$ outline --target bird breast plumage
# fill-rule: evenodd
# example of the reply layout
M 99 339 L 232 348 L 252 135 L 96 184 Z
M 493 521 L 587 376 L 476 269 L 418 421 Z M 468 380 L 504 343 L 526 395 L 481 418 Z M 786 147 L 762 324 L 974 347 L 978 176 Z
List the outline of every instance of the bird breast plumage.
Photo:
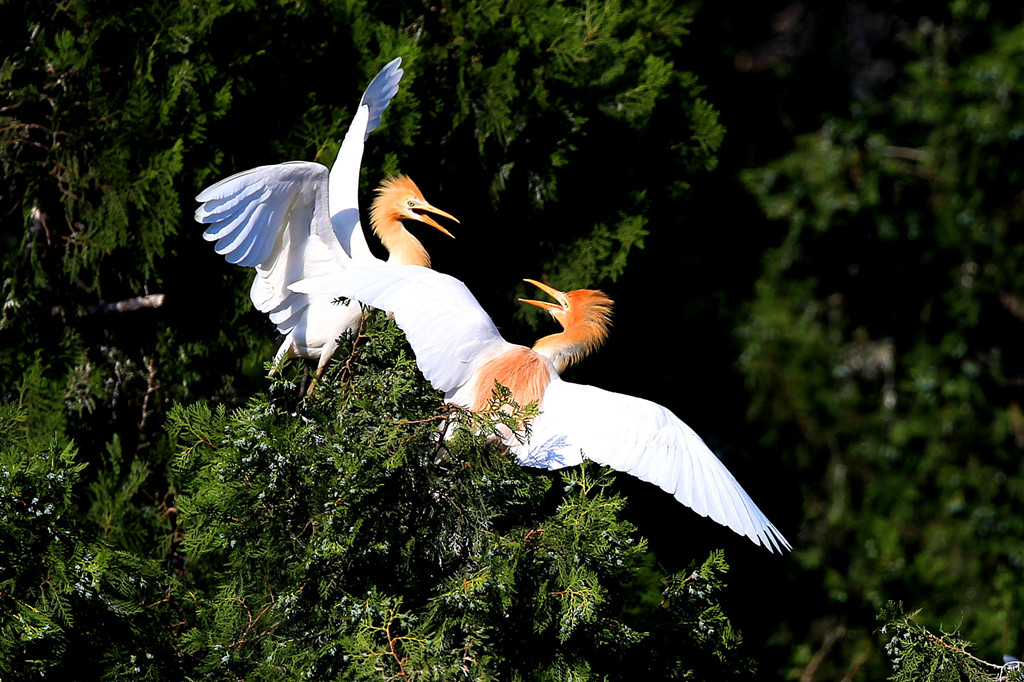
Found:
M 522 346 L 514 346 L 481 364 L 475 373 L 468 391 L 463 394 L 462 400 L 468 402 L 464 406 L 474 411 L 479 411 L 485 408 L 491 397 L 496 382 L 509 389 L 514 400 L 522 407 L 534 403 L 541 404 L 544 392 L 551 380 L 558 373 L 547 358 L 532 350 Z

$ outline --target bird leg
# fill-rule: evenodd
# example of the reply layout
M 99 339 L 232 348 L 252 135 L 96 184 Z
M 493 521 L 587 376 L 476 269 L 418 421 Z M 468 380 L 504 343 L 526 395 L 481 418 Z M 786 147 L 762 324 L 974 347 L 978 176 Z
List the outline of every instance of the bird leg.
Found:
M 305 393 L 307 396 L 312 394 L 316 386 L 317 382 L 321 375 L 323 371 L 324 367 L 318 367 L 318 368 L 309 384 L 309 386 Z M 307 369 L 307 376 L 308 374 L 308 367 Z
M 314 376 L 306 393 L 306 395 L 312 394 L 318 380 L 324 372 L 329 361 L 338 347 L 338 341 L 336 339 L 324 345 L 320 352 L 317 368 Z
M 274 364 L 268 375 L 270 377 L 275 377 L 284 357 L 292 353 L 292 339 L 290 333 L 285 339 L 275 354 L 273 362 Z

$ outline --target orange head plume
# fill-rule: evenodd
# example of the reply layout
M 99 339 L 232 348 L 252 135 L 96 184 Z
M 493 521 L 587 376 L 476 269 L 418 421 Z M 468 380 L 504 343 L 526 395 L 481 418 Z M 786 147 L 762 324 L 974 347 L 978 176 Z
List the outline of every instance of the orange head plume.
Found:
M 525 281 L 536 286 L 555 299 L 556 303 L 525 299 L 519 301 L 546 309 L 563 328 L 563 332 L 545 337 L 537 341 L 533 349 L 552 360 L 559 372 L 595 350 L 606 341 L 609 332 L 613 302 L 607 295 L 598 290 L 576 290 L 564 292 L 532 279 Z
M 431 217 L 427 212 L 442 216 L 458 223 L 455 217 L 427 202 L 416 184 L 406 174 L 384 179 L 377 190 L 378 195 L 374 201 L 370 211 L 371 226 L 384 242 L 386 237 L 382 232 L 388 222 L 393 223 L 405 219 L 415 220 L 426 223 L 452 238 L 455 238 L 449 231 Z

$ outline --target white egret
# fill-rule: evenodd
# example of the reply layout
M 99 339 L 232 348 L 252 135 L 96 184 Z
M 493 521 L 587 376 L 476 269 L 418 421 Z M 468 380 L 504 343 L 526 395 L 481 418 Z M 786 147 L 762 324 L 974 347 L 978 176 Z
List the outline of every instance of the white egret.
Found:
M 322 373 L 343 334 L 358 327 L 361 317 L 359 305 L 332 305 L 332 296 L 291 292 L 288 286 L 302 278 L 328 274 L 358 263 L 380 262 L 370 251 L 360 224 L 357 191 L 364 142 L 397 92 L 402 73 L 398 57 L 380 71 L 365 90 L 332 169 L 318 163 L 297 161 L 259 167 L 233 175 L 203 190 L 196 198 L 201 204 L 194 219 L 209 226 L 203 235 L 228 262 L 257 270 L 249 295 L 256 309 L 267 314 L 285 338 L 274 357 L 275 367 L 285 355 L 318 360 L 316 378 Z M 429 266 L 429 257 L 421 243 L 403 227 L 402 220 L 418 220 L 452 236 L 425 211 L 457 221 L 454 217 L 428 203 L 413 181 L 404 175 L 382 181 L 371 210 L 371 227 L 388 250 L 392 262 Z
M 651 482 L 674 496 L 681 503 L 773 551 L 791 547 L 699 436 L 667 409 L 647 400 L 563 381 L 558 373 L 599 346 L 607 335 L 612 301 L 600 291 L 584 290 L 565 292 L 542 286 L 558 303 L 531 302 L 545 308 L 563 325 L 563 331 L 540 339 L 532 349 L 506 342 L 463 282 L 419 266 L 390 266 L 356 268 L 292 285 L 295 290 L 349 298 L 388 312 L 406 334 L 423 375 L 452 403 L 474 411 L 485 407 L 496 381 L 505 386 L 520 405 L 536 402 L 541 413 L 530 424 L 529 438 L 522 443 L 513 435 L 505 441 L 522 465 L 554 469 L 580 464 L 584 457 Z

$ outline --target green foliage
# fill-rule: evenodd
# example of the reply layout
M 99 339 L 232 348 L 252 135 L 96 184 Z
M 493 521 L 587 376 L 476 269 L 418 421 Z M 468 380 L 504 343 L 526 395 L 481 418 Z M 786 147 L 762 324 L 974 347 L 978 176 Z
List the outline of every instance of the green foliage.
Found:
M 1022 637 L 1019 614 L 1024 603 L 1021 505 L 1024 501 L 1021 366 L 1016 351 L 1024 340 L 1024 247 L 1020 198 L 1021 107 L 1024 85 L 1019 65 L 1024 55 L 1024 33 L 1019 26 L 993 31 L 984 23 L 953 26 L 925 24 L 907 36 L 915 56 L 891 108 L 860 102 L 850 120 L 831 120 L 817 132 L 800 138 L 793 153 L 744 177 L 768 216 L 786 221 L 782 243 L 769 251 L 742 336 L 742 366 L 766 440 L 782 446 L 799 476 L 804 524 L 794 557 L 822 588 L 825 608 L 806 614 L 817 642 L 839 636 L 829 674 L 847 673 L 870 644 L 862 617 L 894 598 L 925 604 L 937 622 L 955 622 L 988 647 L 1013 651 Z
M 404 170 L 425 152 L 444 152 L 449 201 L 457 215 L 482 215 L 496 234 L 515 234 L 515 239 L 502 241 L 502 259 L 486 261 L 470 256 L 460 259 L 460 277 L 492 282 L 496 273 L 509 280 L 521 279 L 524 264 L 534 263 L 549 272 L 549 279 L 566 279 L 592 285 L 621 276 L 631 249 L 643 247 L 651 214 L 664 215 L 657 228 L 666 231 L 680 226 L 677 211 L 658 209 L 684 194 L 693 175 L 712 167 L 724 133 L 713 107 L 701 97 L 696 76 L 675 63 L 690 22 L 689 12 L 664 1 L 616 2 L 545 0 L 518 2 L 486 1 L 404 9 L 401 23 L 423 33 L 406 62 L 405 99 L 399 96 L 392 121 L 404 146 L 400 164 Z
M 197 368 L 212 355 L 223 364 L 231 349 L 207 351 L 217 334 L 195 346 L 194 312 L 179 304 L 195 296 L 181 282 L 204 283 L 181 267 L 196 251 L 182 238 L 197 180 L 216 152 L 203 153 L 209 126 L 229 109 L 224 84 L 209 85 L 220 65 L 208 48 L 214 23 L 232 7 L 216 1 L 180 4 L 152 3 L 125 8 L 97 0 L 74 0 L 56 5 L 6 2 L 0 34 L 4 51 L 0 58 L 0 163 L 3 169 L 0 196 L 0 269 L 4 302 L 0 328 L 0 402 L 23 405 L 33 435 L 68 434 L 89 464 L 82 484 L 105 489 L 110 480 L 97 481 L 108 444 L 134 463 L 134 475 L 117 514 L 131 514 L 134 493 L 159 499 L 166 493 L 159 475 L 166 453 L 160 451 L 160 430 L 166 406 L 212 384 L 221 385 L 219 373 L 201 379 Z M 233 296 L 227 287 L 207 286 L 206 301 Z M 142 303 L 136 312 L 117 311 L 112 302 Z M 238 333 L 244 340 L 247 327 L 239 324 Z
M 410 171 L 433 202 L 490 226 L 470 249 L 502 255 L 500 266 L 453 252 L 468 268 L 454 274 L 506 291 L 507 283 L 542 270 L 590 286 L 621 276 L 652 231 L 678 228 L 676 203 L 693 175 L 711 169 L 724 131 L 693 74 L 681 66 L 690 13 L 662 0 L 601 2 L 365 3 L 352 1 L 136 3 L 129 8 L 102 0 L 69 0 L 60 3 L 6 2 L 0 12 L 0 411 L 3 534 L 0 538 L 0 665 L 6 677 L 156 679 L 316 676 L 614 678 L 624 661 L 647 677 L 724 676 L 750 667 L 716 605 L 721 559 L 674 583 L 660 606 L 653 560 L 622 515 L 623 501 L 608 492 L 608 474 L 589 466 L 564 478 L 525 471 L 469 431 L 517 429 L 536 407 L 511 405 L 500 390 L 485 420 L 444 412 L 390 326 L 372 330 L 372 351 L 333 367 L 312 398 L 299 399 L 297 381 L 281 380 L 253 399 L 275 342 L 265 317 L 251 310 L 245 273 L 215 255 L 191 217 L 197 190 L 231 173 L 264 163 L 332 156 L 362 89 L 383 63 L 400 54 L 407 76 L 365 155 L 362 198 L 385 172 Z M 449 419 L 461 429 L 453 440 L 440 442 L 438 431 Z M 637 159 L 617 169 L 610 159 Z
M 88 487 L 90 502 L 87 518 L 96 524 L 102 537 L 114 545 L 134 553 L 156 559 L 161 559 L 169 555 L 173 537 L 173 530 L 166 519 L 169 507 L 166 501 L 147 500 L 143 504 L 139 498 L 147 496 L 146 485 L 152 473 L 143 459 L 135 458 L 126 467 L 120 439 L 116 438 L 107 446 L 102 468 Z
M 753 668 L 718 600 L 726 565 L 720 552 L 682 574 L 664 577 L 652 567 L 646 544 L 622 517 L 625 501 L 609 491 L 610 472 L 589 464 L 559 476 L 521 467 L 503 450 L 475 432 L 515 428 L 537 409 L 519 409 L 498 389 L 489 415 L 448 411 L 419 373 L 401 333 L 384 315 L 376 315 L 343 363 L 334 364 L 311 397 L 299 398 L 297 384 L 279 378 L 269 393 L 233 410 L 197 403 L 173 408 L 167 426 L 174 445 L 175 505 L 139 502 L 149 473 L 136 457 L 129 464 L 119 440 L 108 444 L 101 471 L 88 485 L 88 512 L 75 494 L 85 468 L 72 445 L 32 436 L 24 410 L 7 407 L 0 420 L 0 605 L 0 663 L 19 680 L 38 674 L 47 679 L 219 679 L 366 678 L 449 679 L 456 676 L 537 679 L 704 679 L 748 676 Z
M 156 261 L 163 255 L 165 242 L 177 232 L 181 197 L 174 179 L 183 171 L 185 145 L 198 143 L 203 124 L 188 113 L 201 108 L 196 82 L 210 63 L 196 67 L 189 58 L 192 42 L 207 31 L 216 15 L 223 12 L 216 2 L 169 5 L 157 13 L 141 7 L 104 16 L 103 3 L 69 2 L 56 8 L 27 3 L 20 16 L 5 27 L 10 46 L 23 48 L 17 57 L 13 50 L 3 73 L 5 105 L 0 140 L 4 170 L 11 194 L 6 199 L 24 199 L 21 211 L 26 228 L 21 248 L 5 249 L 4 270 L 27 266 L 26 257 L 58 266 L 48 270 L 33 268 L 36 281 L 54 287 L 80 278 L 86 287 L 99 291 L 107 274 L 102 265 L 118 260 L 132 268 L 120 267 L 118 275 L 135 289 L 157 276 Z M 144 153 L 136 146 L 144 138 Z
M 473 255 L 452 250 L 463 280 L 484 279 L 483 298 L 539 270 L 590 286 L 619 277 L 652 228 L 648 213 L 678 214 L 656 206 L 678 199 L 692 175 L 712 166 L 723 131 L 694 74 L 676 65 L 690 22 L 689 12 L 661 0 L 607 3 L 557 0 L 441 4 L 347 2 L 233 3 L 210 0 L 184 4 L 148 2 L 115 9 L 105 0 L 70 0 L 53 7 L 29 2 L 6 3 L 0 35 L 0 163 L 4 169 L 0 201 L 1 375 L 4 402 L 14 401 L 23 377 L 32 395 L 47 395 L 52 419 L 62 411 L 84 452 L 98 452 L 118 434 L 127 452 L 140 447 L 150 468 L 163 467 L 159 428 L 171 403 L 207 396 L 238 406 L 252 393 L 273 341 L 266 318 L 253 311 L 245 291 L 249 274 L 218 259 L 191 218 L 198 189 L 253 165 L 316 157 L 330 163 L 362 88 L 385 61 L 400 55 L 407 75 L 364 156 L 363 201 L 385 172 L 412 172 L 432 200 L 491 228 L 464 242 Z M 106 304 L 147 297 L 136 312 L 110 312 Z M 609 160 L 623 155 L 643 161 L 612 169 Z M 476 256 L 498 248 L 504 253 L 498 264 Z M 656 227 L 672 230 L 676 217 Z M 63 410 L 52 401 L 64 394 Z
M 690 566 L 690 571 L 676 574 L 668 580 L 663 595 L 669 616 L 659 625 L 668 626 L 670 620 L 675 619 L 686 626 L 689 635 L 686 641 L 678 643 L 686 649 L 686 654 L 674 662 L 669 658 L 660 662 L 666 679 L 699 679 L 703 677 L 688 669 L 685 661 L 710 655 L 723 669 L 723 674 L 738 678 L 751 676 L 757 671 L 753 662 L 736 656 L 736 650 L 742 642 L 742 636 L 732 626 L 716 598 L 725 586 L 722 576 L 728 571 L 723 552 L 719 550 L 712 553 L 701 566 Z
M 298 400 L 293 383 L 277 382 L 271 392 L 234 411 L 176 407 L 169 426 L 181 453 L 175 465 L 188 571 L 174 591 L 185 622 L 179 641 L 198 678 L 453 679 L 618 679 L 640 674 L 647 679 L 700 679 L 749 671 L 751 662 L 736 653 L 740 642 L 716 600 L 726 566 L 718 553 L 697 569 L 669 578 L 660 604 L 640 600 L 651 585 L 635 582 L 644 566 L 646 545 L 621 516 L 625 500 L 607 491 L 610 473 L 589 465 L 557 477 L 520 467 L 502 450 L 458 425 L 465 415 L 448 412 L 420 375 L 399 331 L 379 314 L 341 367 L 322 380 L 313 396 Z M 456 428 L 453 438 L 439 443 L 440 429 Z
M 883 622 L 877 632 L 886 638 L 885 650 L 894 668 L 894 673 L 889 679 L 895 682 L 962 682 L 989 682 L 997 673 L 999 682 L 1007 682 L 1024 678 L 1024 670 L 986 662 L 969 653 L 970 643 L 962 639 L 957 632 L 934 634 L 916 622 L 917 612 L 907 615 L 900 604 L 889 602 L 883 608 L 878 617 Z
M 107 678 L 160 679 L 155 671 L 168 668 L 164 625 L 159 607 L 165 600 L 166 576 L 159 560 L 120 550 L 100 537 L 94 525 L 77 519 L 80 502 L 73 493 L 87 464 L 79 462 L 74 446 L 55 437 L 48 442 L 28 436 L 26 412 L 7 406 L 0 414 L 0 575 L 0 666 L 11 679 L 91 679 Z M 110 481 L 111 488 L 119 487 L 120 481 Z

